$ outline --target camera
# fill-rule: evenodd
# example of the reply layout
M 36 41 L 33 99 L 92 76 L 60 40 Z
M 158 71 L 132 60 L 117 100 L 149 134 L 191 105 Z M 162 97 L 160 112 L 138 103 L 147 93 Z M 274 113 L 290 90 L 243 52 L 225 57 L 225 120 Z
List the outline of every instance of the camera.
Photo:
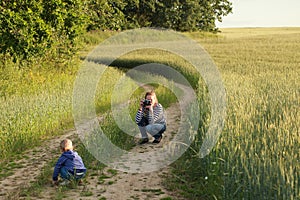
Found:
M 143 101 L 143 105 L 144 107 L 147 106 L 151 105 L 151 100 L 146 99 Z

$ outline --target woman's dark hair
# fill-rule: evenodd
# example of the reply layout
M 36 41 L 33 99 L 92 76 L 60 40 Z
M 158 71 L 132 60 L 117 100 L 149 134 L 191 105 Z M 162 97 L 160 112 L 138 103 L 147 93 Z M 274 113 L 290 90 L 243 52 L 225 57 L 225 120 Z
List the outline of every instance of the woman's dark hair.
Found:
M 148 95 L 152 95 L 150 96 L 155 95 L 156 97 L 155 91 L 153 90 L 149 92 L 146 92 L 145 96 L 145 100 L 146 99 Z

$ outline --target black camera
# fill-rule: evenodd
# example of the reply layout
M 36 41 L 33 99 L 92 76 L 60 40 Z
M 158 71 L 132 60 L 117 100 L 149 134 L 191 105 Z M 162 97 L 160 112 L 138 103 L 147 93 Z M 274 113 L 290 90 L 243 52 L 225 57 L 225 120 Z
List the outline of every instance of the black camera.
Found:
M 147 106 L 151 105 L 151 100 L 146 99 L 143 101 L 143 105 L 144 107 Z

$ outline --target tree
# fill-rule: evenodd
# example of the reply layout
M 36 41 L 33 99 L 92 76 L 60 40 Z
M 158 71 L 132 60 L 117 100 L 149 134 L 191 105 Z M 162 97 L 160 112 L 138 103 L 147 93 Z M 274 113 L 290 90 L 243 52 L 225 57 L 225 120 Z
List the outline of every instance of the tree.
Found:
M 159 27 L 170 28 L 179 31 L 194 31 L 199 30 L 212 31 L 216 31 L 217 29 L 215 25 L 216 20 L 221 21 L 223 16 L 225 16 L 232 12 L 232 4 L 227 0 L 159 0 L 157 6 L 156 13 L 151 20 L 153 21 L 152 25 Z
M 93 25 L 89 27 L 104 29 L 121 30 L 133 28 L 148 27 L 160 27 L 177 30 L 178 31 L 194 31 L 198 30 L 213 31 L 217 30 L 215 23 L 216 20 L 221 21 L 223 16 L 225 16 L 232 11 L 232 4 L 227 0 L 127 0 L 123 1 L 119 0 L 92 0 L 89 7 L 93 13 L 97 13 L 97 17 L 93 17 L 92 21 Z
M 0 8 L 0 23 L 1 27 L 0 32 L 0 37 L 1 53 L 8 53 L 15 56 L 19 55 L 26 58 L 40 51 L 47 46 L 51 37 L 51 32 L 49 32 L 50 26 L 41 18 L 39 13 L 41 13 L 43 9 L 40 3 L 36 3 L 29 1 L 3 1 Z
M 84 13 L 84 5 L 81 0 L 5 0 L 0 2 L 0 53 L 9 54 L 14 57 L 14 60 L 21 59 L 27 59 L 37 55 L 41 55 L 54 44 L 62 41 L 66 42 L 73 43 L 75 39 L 81 32 L 85 30 L 86 18 Z
M 157 1 L 155 0 L 126 0 L 127 4 L 124 8 L 123 11 L 126 17 L 128 22 L 130 22 L 135 25 L 135 28 L 146 27 L 152 26 L 152 19 L 153 15 L 155 15 Z
M 127 23 L 125 15 L 122 10 L 124 10 L 125 5 L 126 7 L 126 2 L 114 0 L 89 0 L 88 3 L 89 16 L 90 22 L 87 28 L 87 30 L 121 30 L 126 29 L 126 25 Z
M 121 30 L 144 27 L 153 27 L 166 28 L 181 31 L 194 31 L 199 30 L 212 31 L 216 31 L 215 20 L 221 21 L 223 16 L 225 16 L 232 11 L 232 4 L 227 0 L 2 0 L 0 3 L 0 53 L 9 54 L 15 58 L 26 59 L 37 55 L 41 55 L 50 48 L 56 44 L 68 44 L 71 48 L 74 44 L 76 38 L 86 30 Z

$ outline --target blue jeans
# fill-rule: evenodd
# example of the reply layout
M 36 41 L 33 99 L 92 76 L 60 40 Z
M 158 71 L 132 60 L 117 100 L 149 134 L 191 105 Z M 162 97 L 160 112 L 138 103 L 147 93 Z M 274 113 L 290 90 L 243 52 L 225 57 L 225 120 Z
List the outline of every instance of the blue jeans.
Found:
M 68 171 L 69 170 L 65 167 L 62 167 L 60 170 L 60 175 L 62 179 L 71 180 L 73 179 L 78 180 L 84 177 L 86 172 L 80 172 L 82 173 L 75 172 L 75 174 L 74 175 Z
M 160 124 L 156 123 L 152 124 L 148 124 L 148 120 L 144 118 L 143 117 L 141 121 L 138 125 L 140 132 L 141 132 L 142 138 L 148 138 L 147 132 L 152 135 L 155 139 L 157 139 L 161 137 L 163 132 L 166 130 L 166 125 L 164 124 Z

